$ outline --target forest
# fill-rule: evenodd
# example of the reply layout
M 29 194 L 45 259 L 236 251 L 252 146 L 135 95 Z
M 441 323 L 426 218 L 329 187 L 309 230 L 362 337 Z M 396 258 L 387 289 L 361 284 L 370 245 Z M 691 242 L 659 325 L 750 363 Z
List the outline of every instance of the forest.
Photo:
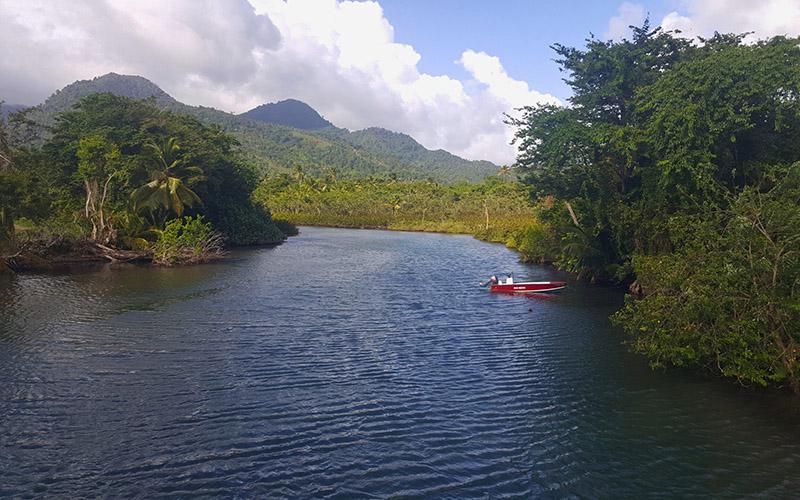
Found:
M 522 118 L 508 120 L 516 129 L 516 144 L 521 148 L 516 167 L 535 200 L 553 199 L 555 210 L 542 212 L 542 222 L 550 227 L 543 240 L 529 245 L 554 250 L 557 265 L 593 280 L 629 284 L 634 293 L 614 319 L 625 329 L 632 349 L 649 357 L 653 365 L 702 367 L 747 385 L 783 384 L 800 391 L 800 53 L 800 39 L 779 37 L 747 44 L 744 35 L 717 35 L 694 43 L 646 24 L 633 30 L 632 39 L 609 43 L 591 38 L 582 49 L 555 44 L 553 48 L 573 94 L 567 107 L 541 106 L 524 108 Z
M 6 267 L 26 267 L 69 256 L 76 258 L 104 257 L 114 260 L 150 259 L 163 264 L 201 261 L 219 254 L 224 245 L 274 244 L 286 238 L 265 208 L 250 199 L 259 177 L 239 156 L 234 139 L 217 127 L 203 125 L 192 117 L 159 110 L 149 101 L 140 101 L 101 92 L 85 97 L 71 110 L 58 114 L 42 146 L 12 147 L 5 127 L 0 128 L 0 254 Z M 16 129 L 36 132 L 35 127 Z

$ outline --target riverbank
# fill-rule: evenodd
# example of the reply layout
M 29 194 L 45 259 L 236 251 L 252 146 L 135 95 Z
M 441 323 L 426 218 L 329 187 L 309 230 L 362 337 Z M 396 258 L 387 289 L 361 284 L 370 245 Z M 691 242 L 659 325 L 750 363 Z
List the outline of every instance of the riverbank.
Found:
M 285 220 L 274 221 L 283 234 L 283 239 L 276 241 L 250 245 L 225 245 L 224 239 L 219 233 L 211 232 L 204 236 L 197 238 L 197 234 L 186 231 L 175 238 L 153 242 L 142 240 L 136 243 L 144 247 L 137 250 L 117 248 L 113 246 L 100 244 L 85 236 L 20 233 L 20 238 L 12 248 L 0 253 L 0 273 L 12 273 L 46 271 L 83 264 L 89 265 L 107 263 L 129 263 L 147 266 L 183 266 L 209 262 L 223 258 L 228 250 L 237 248 L 272 247 L 279 245 L 287 238 L 298 234 L 297 227 Z
M 153 264 L 153 251 L 135 251 L 118 249 L 96 243 L 87 238 L 58 238 L 47 241 L 38 240 L 34 241 L 28 240 L 21 244 L 14 251 L 0 257 L 0 272 L 9 272 L 46 271 L 65 266 L 111 262 L 127 262 L 145 264 Z

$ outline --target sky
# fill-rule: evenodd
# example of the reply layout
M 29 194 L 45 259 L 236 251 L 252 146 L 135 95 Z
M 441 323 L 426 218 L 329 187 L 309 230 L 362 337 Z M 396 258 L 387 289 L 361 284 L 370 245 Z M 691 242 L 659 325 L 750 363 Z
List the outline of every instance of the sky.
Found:
M 545 104 L 567 105 L 570 94 L 549 47 L 554 43 L 580 47 L 588 36 L 616 40 L 628 35 L 628 24 L 640 24 L 648 14 L 652 25 L 681 30 L 684 37 L 708 36 L 715 32 L 753 32 L 750 41 L 779 34 L 800 35 L 800 0 L 556 0 L 374 0 L 0 0 L 0 100 L 16 104 L 35 105 L 66 84 L 112 72 L 145 76 L 181 102 L 239 113 L 263 103 L 294 97 L 308 103 L 336 125 L 354 130 L 374 125 L 409 134 L 430 149 L 442 148 L 469 159 L 487 159 L 503 165 L 514 161 L 513 130 L 504 123 L 504 114 L 523 106 Z

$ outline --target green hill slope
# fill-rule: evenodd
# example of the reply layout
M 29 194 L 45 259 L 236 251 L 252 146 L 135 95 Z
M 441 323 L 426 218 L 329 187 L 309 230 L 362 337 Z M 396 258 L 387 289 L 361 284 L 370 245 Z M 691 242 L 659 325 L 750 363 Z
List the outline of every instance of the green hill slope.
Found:
M 186 105 L 176 100 L 153 83 L 142 77 L 110 73 L 90 80 L 77 81 L 56 92 L 43 103 L 28 111 L 26 115 L 29 121 L 44 127 L 33 127 L 20 124 L 12 125 L 12 136 L 23 142 L 40 142 L 48 133 L 46 128 L 52 125 L 57 114 L 70 109 L 82 98 L 93 93 L 105 92 L 137 99 L 153 99 L 158 107 L 179 113 L 192 115 L 204 123 L 217 125 L 234 135 L 241 144 L 241 152 L 262 174 L 288 172 L 300 169 L 311 175 L 322 175 L 334 168 L 340 178 L 352 178 L 368 176 L 385 177 L 392 175 L 406 179 L 421 179 L 432 178 L 440 182 L 478 181 L 496 172 L 497 167 L 489 162 L 473 162 L 459 158 L 444 151 L 429 151 L 408 136 L 380 129 L 368 129 L 353 133 L 330 126 L 315 132 L 257 120 L 207 107 Z M 315 122 L 309 110 L 327 124 L 313 109 L 298 101 L 281 107 L 280 119 L 287 123 L 308 124 Z M 289 116 L 291 110 L 302 110 L 303 117 Z M 251 116 L 264 116 L 252 112 Z M 311 117 L 311 121 L 302 121 Z
M 437 150 L 429 150 L 408 135 L 381 128 L 374 127 L 352 132 L 341 129 L 329 130 L 319 132 L 329 137 L 337 137 L 352 144 L 361 150 L 389 158 L 393 158 L 409 166 L 415 170 L 431 172 L 437 172 L 439 176 L 445 180 L 452 181 L 465 180 L 478 181 L 497 173 L 498 166 L 488 161 L 475 161 L 467 160 L 441 149 Z

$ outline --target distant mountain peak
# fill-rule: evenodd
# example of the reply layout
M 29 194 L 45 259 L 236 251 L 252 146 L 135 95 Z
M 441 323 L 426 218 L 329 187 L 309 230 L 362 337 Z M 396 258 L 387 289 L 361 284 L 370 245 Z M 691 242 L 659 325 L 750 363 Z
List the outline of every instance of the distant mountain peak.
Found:
M 464 160 L 443 150 L 430 151 L 407 134 L 376 127 L 351 132 L 334 126 L 308 105 L 295 99 L 265 104 L 239 116 L 207 107 L 186 105 L 174 99 L 154 83 L 143 77 L 109 73 L 92 79 L 77 81 L 54 93 L 43 103 L 33 108 L 27 115 L 28 121 L 41 125 L 32 133 L 18 134 L 29 145 L 43 143 L 49 134 L 47 126 L 53 124 L 59 113 L 71 110 L 76 103 L 92 93 L 108 93 L 134 99 L 154 98 L 156 106 L 166 111 L 194 116 L 203 123 L 220 126 L 239 139 L 243 152 L 266 173 L 290 172 L 300 161 L 310 174 L 317 175 L 332 167 L 345 177 L 397 175 L 403 178 L 416 179 L 432 178 L 445 182 L 482 179 L 495 173 L 498 167 L 489 162 Z
M 276 102 L 264 104 L 239 115 L 246 118 L 267 123 L 291 127 L 306 130 L 315 130 L 333 127 L 332 123 L 324 119 L 319 113 L 306 103 L 295 99 L 288 99 Z
M 71 108 L 74 103 L 86 96 L 96 93 L 109 93 L 135 99 L 141 99 L 154 98 L 160 104 L 171 104 L 178 102 L 157 85 L 144 77 L 136 75 L 123 75 L 111 72 L 88 80 L 79 80 L 57 91 L 46 100 L 42 106 L 45 110 L 51 113 L 65 111 Z

